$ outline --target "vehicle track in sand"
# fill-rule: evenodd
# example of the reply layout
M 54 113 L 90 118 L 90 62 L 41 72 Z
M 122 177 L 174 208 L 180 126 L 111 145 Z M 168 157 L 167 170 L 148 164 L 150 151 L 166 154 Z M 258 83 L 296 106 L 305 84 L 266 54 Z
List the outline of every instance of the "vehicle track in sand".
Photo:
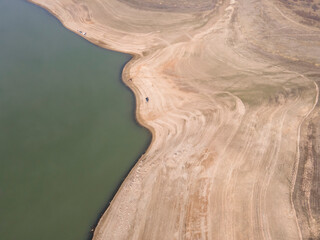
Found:
M 134 58 L 125 66 L 122 79 L 134 91 L 137 102 L 137 120 L 152 132 L 153 138 L 150 147 L 127 176 L 94 232 L 93 240 L 120 239 L 245 239 L 277 239 L 316 239 L 320 237 L 320 222 L 315 197 L 320 185 L 315 171 L 320 168 L 317 136 L 318 127 L 315 119 L 319 119 L 318 84 L 320 73 L 320 35 L 315 34 L 320 30 L 292 20 L 285 14 L 289 11 L 277 0 L 237 0 L 215 2 L 213 9 L 181 12 L 139 9 L 115 0 L 32 0 L 58 17 L 67 28 L 75 32 L 79 29 L 86 32 L 86 39 L 103 47 L 132 54 Z M 315 167 L 312 173 L 315 180 L 310 180 L 310 160 Z M 312 144 L 314 151 L 307 151 Z

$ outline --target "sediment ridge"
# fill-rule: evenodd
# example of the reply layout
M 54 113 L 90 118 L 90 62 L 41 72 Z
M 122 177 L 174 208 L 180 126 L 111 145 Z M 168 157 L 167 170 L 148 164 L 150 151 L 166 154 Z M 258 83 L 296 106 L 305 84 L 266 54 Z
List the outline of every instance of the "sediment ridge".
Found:
M 95 44 L 105 48 L 132 54 L 134 58 L 124 67 L 123 80 L 135 93 L 137 104 L 136 112 L 138 121 L 152 132 L 153 137 L 151 145 L 128 175 L 94 231 L 94 240 L 124 239 L 246 239 L 320 239 L 319 167 L 319 93 L 318 86 L 320 74 L 320 28 L 296 19 L 294 13 L 282 1 L 270 0 L 253 1 L 241 0 L 203 2 L 209 6 L 193 10 L 188 1 L 178 1 L 185 9 L 180 11 L 168 1 L 152 10 L 157 1 L 149 1 L 149 6 L 141 7 L 144 1 L 95 0 L 32 0 L 32 2 L 45 8 L 61 20 L 64 26 Z

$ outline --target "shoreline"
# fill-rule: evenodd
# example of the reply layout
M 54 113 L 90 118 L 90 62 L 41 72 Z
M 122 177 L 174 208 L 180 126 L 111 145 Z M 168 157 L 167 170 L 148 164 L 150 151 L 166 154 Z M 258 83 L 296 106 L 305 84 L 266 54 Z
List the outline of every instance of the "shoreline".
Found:
M 242 0 L 220 1 L 216 9 L 199 13 L 165 13 L 136 9 L 114 0 L 94 2 L 89 0 L 82 3 L 70 1 L 27 0 L 46 10 L 57 18 L 64 27 L 83 37 L 88 41 L 103 48 L 132 55 L 132 59 L 123 67 L 122 80 L 135 96 L 135 116 L 137 123 L 151 132 L 151 140 L 144 154 L 137 160 L 120 185 L 99 221 L 93 234 L 93 240 L 118 239 L 171 239 L 172 236 L 191 239 L 209 238 L 228 239 L 234 236 L 245 239 L 275 238 L 281 240 L 294 239 L 317 234 L 308 226 L 304 226 L 303 213 L 292 214 L 299 206 L 299 202 L 292 203 L 286 196 L 292 196 L 292 183 L 301 178 L 291 175 L 297 165 L 297 155 L 302 159 L 308 154 L 297 151 L 297 134 L 302 123 L 312 112 L 319 111 L 314 102 L 315 93 L 313 77 L 308 78 L 308 72 L 316 71 L 319 64 L 316 54 L 318 37 L 314 37 L 306 49 L 299 48 L 311 30 L 288 20 L 278 11 L 274 2 L 265 0 L 258 3 L 247 2 Z M 84 37 L 77 32 L 78 26 L 89 34 Z M 144 98 L 151 96 L 151 100 L 147 105 Z M 303 135 L 301 146 L 307 139 Z M 289 34 L 298 31 L 296 35 Z
M 133 83 L 129 84 L 130 75 L 129 74 L 129 69 L 132 64 L 139 58 L 139 54 L 136 54 L 128 52 L 120 52 L 122 53 L 130 55 L 131 57 L 129 61 L 125 63 L 122 69 L 121 80 L 122 84 L 129 89 L 132 93 L 134 97 L 134 101 L 133 108 L 134 109 L 133 120 L 139 125 L 144 128 L 148 130 L 150 134 L 150 138 L 145 146 L 142 151 L 140 157 L 134 161 L 126 175 L 122 176 L 118 186 L 116 186 L 114 191 L 112 195 L 108 200 L 109 204 L 107 204 L 99 214 L 95 223 L 91 226 L 91 230 L 93 229 L 95 230 L 99 227 L 99 223 L 104 220 L 103 218 L 112 204 L 112 201 L 116 198 L 117 194 L 120 190 L 126 178 L 130 176 L 131 172 L 133 172 L 139 161 L 149 150 L 151 148 L 154 141 L 154 130 L 144 122 L 142 120 L 140 116 L 138 111 L 140 103 L 137 98 L 138 94 L 138 90 Z M 49 9 L 42 5 L 31 0 L 25 0 L 28 2 L 44 10 L 53 16 L 58 22 L 62 24 L 63 27 L 77 35 L 83 39 L 94 45 L 106 50 L 117 52 L 119 52 L 118 50 L 111 48 L 107 48 L 97 42 L 91 40 L 84 37 L 76 31 L 72 30 L 65 26 L 64 22 L 59 18 L 59 16 Z M 94 239 L 94 231 L 90 231 L 88 228 L 88 239 Z
M 138 102 L 136 96 L 137 96 L 135 90 L 133 89 L 133 85 L 128 85 L 127 83 L 130 77 L 124 78 L 123 75 L 127 73 L 125 73 L 125 69 L 130 67 L 128 65 L 133 61 L 134 61 L 135 56 L 131 55 L 132 57 L 124 66 L 123 68 L 121 82 L 127 87 L 131 90 L 135 98 L 135 102 L 134 107 L 135 110 L 134 119 L 139 125 L 147 129 L 150 133 L 150 137 L 149 141 L 146 145 L 143 152 L 133 163 L 130 167 L 127 173 L 122 177 L 120 182 L 119 183 L 116 187 L 110 199 L 109 204 L 106 205 L 97 219 L 96 223 L 93 227 L 94 231 L 90 231 L 90 236 L 87 240 L 94 239 L 96 230 L 98 230 L 99 226 L 99 223 L 102 222 L 104 217 L 107 213 L 112 204 L 114 199 L 116 199 L 117 195 L 123 186 L 123 185 L 125 181 L 135 169 L 137 166 L 137 164 L 149 150 L 152 146 L 152 144 L 154 140 L 154 131 L 152 131 L 147 127 L 145 125 L 141 124 L 141 119 L 138 118 L 139 115 L 137 113 L 138 106 L 136 105 Z M 123 80 L 127 78 L 127 81 Z
M 33 0 L 25 0 L 28 2 L 34 5 L 43 9 L 53 16 L 61 23 L 63 27 L 77 35 L 83 39 L 89 42 L 94 45 L 106 50 L 127 54 L 131 56 L 131 58 L 123 67 L 122 73 L 121 82 L 126 86 L 132 91 L 135 98 L 135 104 L 137 104 L 137 106 L 135 106 L 135 121 L 140 125 L 148 130 L 151 134 L 153 140 L 153 134 L 154 132 L 150 126 L 149 126 L 144 122 L 142 120 L 137 111 L 138 108 L 140 103 L 137 99 L 137 88 L 133 85 L 135 84 L 128 84 L 128 81 L 130 77 L 123 77 L 126 75 L 130 76 L 126 70 L 135 60 L 139 59 L 139 54 L 137 54 L 130 52 L 121 52 L 116 49 L 111 47 L 111 46 L 107 48 L 92 39 L 91 39 L 84 37 L 76 31 L 73 30 L 67 27 L 64 23 L 59 17 L 59 15 L 52 11 L 48 8 L 45 6 L 38 3 Z M 152 142 L 152 140 L 150 144 L 151 146 Z

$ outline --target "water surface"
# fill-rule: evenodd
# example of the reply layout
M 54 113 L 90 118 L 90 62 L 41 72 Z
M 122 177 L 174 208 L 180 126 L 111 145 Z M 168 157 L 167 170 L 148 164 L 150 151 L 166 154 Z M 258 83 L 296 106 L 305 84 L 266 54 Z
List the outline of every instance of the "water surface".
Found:
M 102 49 L 91 44 L 64 28 L 57 20 L 44 10 L 23 0 L 0 0 L 0 177 L 0 239 L 7 240 L 84 240 L 88 238 L 90 229 L 112 196 L 119 183 L 142 152 L 149 141 L 149 135 L 146 130 L 138 126 L 133 119 L 134 103 L 134 96 L 120 81 L 121 69 L 130 56 Z

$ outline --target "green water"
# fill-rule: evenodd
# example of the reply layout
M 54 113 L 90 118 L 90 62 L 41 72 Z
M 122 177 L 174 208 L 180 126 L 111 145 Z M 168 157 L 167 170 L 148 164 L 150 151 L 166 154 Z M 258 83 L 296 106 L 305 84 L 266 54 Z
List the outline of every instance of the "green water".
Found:
M 0 240 L 85 240 L 90 238 L 90 229 L 95 223 L 119 184 L 147 145 L 150 137 L 147 131 L 136 124 L 134 120 L 134 96 L 121 82 L 120 78 L 122 66 L 130 59 L 128 55 L 107 51 L 93 45 L 64 28 L 57 20 L 44 10 L 23 0 L 0 0 L 0 185 Z

